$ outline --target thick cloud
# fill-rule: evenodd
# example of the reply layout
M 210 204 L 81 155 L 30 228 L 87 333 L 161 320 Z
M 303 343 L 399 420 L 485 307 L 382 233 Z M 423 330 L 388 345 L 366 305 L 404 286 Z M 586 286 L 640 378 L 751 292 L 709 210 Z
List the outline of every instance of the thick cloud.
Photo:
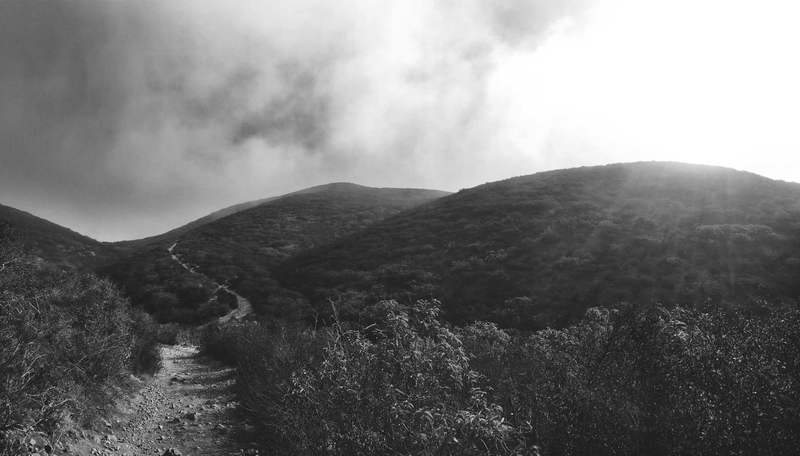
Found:
M 637 2 L 622 0 L 437 0 L 243 0 L 37 1 L 0 1 L 0 203 L 17 206 L 103 240 L 137 237 L 161 232 L 220 207 L 324 182 L 346 180 L 375 185 L 455 189 L 541 169 L 636 158 L 633 150 L 655 144 L 668 134 L 660 116 L 639 128 L 652 134 L 653 142 L 619 142 L 617 136 L 632 136 L 619 125 L 633 123 L 682 98 L 665 94 L 651 109 L 637 102 L 649 96 L 635 76 L 669 88 L 675 79 L 669 69 L 682 64 L 680 50 L 658 48 L 660 36 L 649 33 L 660 21 Z M 678 23 L 700 8 L 677 0 L 667 16 Z M 634 55 L 638 43 L 657 46 L 644 60 L 652 72 L 642 70 Z M 637 11 L 627 19 L 620 11 Z M 615 131 L 605 138 L 597 131 Z M 688 132 L 698 126 L 684 122 Z
M 12 0 L 0 3 L 0 168 L 0 190 L 3 202 L 23 207 L 102 239 L 134 237 L 158 232 L 223 205 L 326 181 L 344 179 L 387 185 L 424 185 L 449 188 L 460 182 L 439 178 L 436 171 L 459 138 L 473 127 L 483 128 L 486 80 L 495 47 L 526 42 L 530 36 L 544 34 L 548 24 L 576 11 L 516 0 L 503 7 L 488 6 L 495 2 L 359 1 L 171 1 L 106 2 L 83 0 L 56 2 Z M 520 14 L 542 19 L 520 22 Z

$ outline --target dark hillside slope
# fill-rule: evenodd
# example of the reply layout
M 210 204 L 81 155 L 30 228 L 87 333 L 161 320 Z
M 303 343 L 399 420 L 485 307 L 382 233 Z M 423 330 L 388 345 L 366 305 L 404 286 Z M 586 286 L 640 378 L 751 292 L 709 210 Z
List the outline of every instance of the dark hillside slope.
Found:
M 620 301 L 678 303 L 689 305 L 749 304 L 758 299 L 785 301 L 800 297 L 800 185 L 767 179 L 753 174 L 723 168 L 672 163 L 650 162 L 569 169 L 518 177 L 469 189 L 377 223 L 364 231 L 289 259 L 275 273 L 282 285 L 302 292 L 321 310 L 327 297 L 338 297 L 345 308 L 382 297 L 416 297 L 430 295 L 442 298 L 448 318 L 456 322 L 490 318 L 505 325 L 528 328 L 562 324 L 592 305 L 612 305 Z
M 23 211 L 8 206 L 0 205 L 0 236 L 13 236 L 22 246 L 28 255 L 39 257 L 55 265 L 72 268 L 89 269 L 108 261 L 114 254 L 113 249 L 109 249 L 101 243 L 90 238 L 79 234 L 69 229 Z
M 307 188 L 294 192 L 278 196 L 268 197 L 256 200 L 249 201 L 229 206 L 218 210 L 164 233 L 140 239 L 109 243 L 118 247 L 128 249 L 137 249 L 151 244 L 167 242 L 175 239 L 188 232 L 231 215 L 256 207 L 275 200 L 295 195 L 316 193 L 320 192 L 325 193 L 337 188 L 343 190 L 350 186 L 354 188 L 361 187 L 355 184 L 345 183 L 332 183 Z M 421 193 L 416 196 L 424 199 L 428 197 Z M 374 189 L 380 191 L 391 191 L 397 189 Z M 439 196 L 444 196 L 449 192 L 438 192 Z M 423 190 L 424 193 L 430 190 Z M 413 193 L 413 189 L 408 190 Z
M 272 199 L 255 207 L 240 211 L 190 230 L 177 236 L 150 244 L 135 255 L 104 271 L 124 286 L 135 302 L 143 304 L 153 312 L 163 307 L 180 306 L 185 309 L 179 313 L 185 315 L 195 309 L 203 299 L 202 290 L 206 289 L 197 276 L 176 268 L 167 251 L 167 247 L 177 241 L 175 252 L 185 261 L 195 266 L 198 271 L 218 282 L 227 284 L 250 300 L 259 312 L 267 312 L 282 316 L 300 310 L 306 302 L 300 295 L 283 291 L 271 276 L 272 267 L 292 255 L 358 231 L 371 224 L 406 209 L 431 201 L 447 194 L 439 191 L 416 189 L 371 188 L 353 184 L 337 183 L 313 188 Z M 193 289 L 197 291 L 196 296 L 189 292 Z
M 140 239 L 115 242 L 114 244 L 122 248 L 131 249 L 141 248 L 148 245 L 157 243 L 166 242 L 194 229 L 238 212 L 266 203 L 280 197 L 271 197 L 238 204 L 221 209 L 164 233 Z

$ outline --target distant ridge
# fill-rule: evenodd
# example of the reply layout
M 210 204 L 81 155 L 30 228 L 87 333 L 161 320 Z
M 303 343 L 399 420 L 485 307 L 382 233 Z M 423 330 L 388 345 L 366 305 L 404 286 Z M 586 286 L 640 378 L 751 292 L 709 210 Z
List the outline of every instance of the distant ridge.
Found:
M 13 207 L 0 205 L 0 229 L 4 226 L 11 230 L 7 235 L 13 236 L 15 240 L 21 242 L 28 254 L 38 256 L 58 265 L 74 267 L 90 267 L 105 258 L 109 253 L 100 242 L 71 230 L 67 228 Z
M 301 292 L 322 312 L 328 296 L 354 296 L 352 306 L 388 297 L 404 299 L 433 296 L 444 300 L 448 317 L 457 322 L 489 318 L 508 326 L 531 328 L 563 324 L 592 306 L 655 301 L 678 304 L 748 306 L 763 299 L 775 304 L 794 302 L 800 294 L 800 184 L 772 180 L 755 174 L 719 167 L 666 162 L 640 162 L 550 171 L 479 185 L 386 219 L 358 233 L 289 258 L 274 273 L 284 286 Z
M 412 191 L 431 192 L 440 196 L 444 196 L 450 193 L 445 191 L 409 188 L 410 189 L 377 188 L 346 182 L 335 182 L 314 186 L 285 194 L 255 200 L 237 204 L 220 209 L 186 224 L 168 231 L 164 233 L 139 239 L 114 242 L 108 243 L 123 246 L 139 246 L 155 242 L 163 242 L 167 240 L 174 239 L 187 232 L 199 227 L 237 213 L 283 198 L 294 195 L 324 192 L 346 192 L 358 189 L 370 189 L 376 191 Z
M 32 254 L 64 266 L 97 271 L 121 284 L 135 303 L 158 315 L 162 321 L 195 321 L 224 314 L 231 296 L 220 295 L 213 307 L 198 309 L 199 303 L 213 303 L 213 283 L 224 284 L 251 301 L 257 312 L 281 318 L 308 318 L 326 313 L 328 297 L 338 299 L 344 311 L 354 312 L 365 303 L 391 298 L 407 301 L 427 296 L 442 299 L 446 316 L 454 322 L 491 319 L 509 327 L 532 328 L 565 324 L 593 305 L 613 306 L 623 302 L 754 308 L 762 304 L 777 305 L 796 303 L 800 292 L 800 184 L 773 180 L 755 174 L 719 167 L 667 162 L 637 162 L 549 171 L 485 184 L 454 193 L 421 189 L 373 188 L 341 181 L 227 207 L 161 235 L 136 241 L 103 243 L 9 206 L 0 206 L 0 224 L 12 228 Z M 167 248 L 179 240 L 177 253 L 209 280 L 194 277 L 171 261 Z

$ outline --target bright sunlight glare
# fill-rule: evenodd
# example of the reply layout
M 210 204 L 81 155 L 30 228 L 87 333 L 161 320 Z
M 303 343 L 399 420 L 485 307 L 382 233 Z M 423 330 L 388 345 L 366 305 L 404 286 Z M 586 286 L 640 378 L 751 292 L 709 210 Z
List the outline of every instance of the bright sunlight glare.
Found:
M 677 0 L 673 1 L 600 0 L 582 26 L 574 24 L 554 33 L 535 53 L 508 55 L 492 84 L 494 92 L 505 93 L 512 122 L 511 135 L 514 146 L 524 150 L 570 141 L 572 146 L 585 145 L 581 156 L 589 161 L 673 160 L 725 166 L 749 170 L 775 178 L 800 181 L 800 51 L 800 3 L 788 1 Z

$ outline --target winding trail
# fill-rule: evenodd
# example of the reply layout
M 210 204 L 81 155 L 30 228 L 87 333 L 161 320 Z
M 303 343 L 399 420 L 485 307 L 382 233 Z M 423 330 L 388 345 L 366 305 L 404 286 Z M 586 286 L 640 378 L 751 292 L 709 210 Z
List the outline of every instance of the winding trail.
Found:
M 251 442 L 249 434 L 253 431 L 240 412 L 233 389 L 235 382 L 235 370 L 200 355 L 197 347 L 188 345 L 160 346 L 162 367 L 152 379 L 139 380 L 132 377 L 139 384 L 134 395 L 118 401 L 109 413 L 103 429 L 87 429 L 69 443 L 62 454 L 86 456 L 104 456 L 119 455 L 126 456 L 180 454 L 184 456 L 210 456 L 257 455 L 257 444 Z M 181 259 L 175 251 L 177 241 L 167 249 L 173 260 L 190 273 L 200 275 L 237 298 L 237 307 L 217 320 L 220 325 L 233 320 L 241 320 L 252 312 L 252 306 L 248 300 L 228 287 L 209 278 Z M 178 451 L 169 454 L 170 449 Z
M 118 395 L 113 405 L 104 410 L 93 424 L 61 436 L 50 451 L 41 451 L 36 454 L 50 453 L 56 455 L 101 456 L 179 455 L 184 456 L 258 456 L 258 444 L 253 442 L 253 428 L 242 413 L 235 396 L 235 369 L 200 354 L 198 347 L 191 345 L 161 345 L 160 349 L 162 365 L 154 377 L 142 379 L 131 375 L 128 387 L 119 387 L 118 392 L 129 391 Z M 225 285 L 213 281 L 182 260 L 174 251 L 177 241 L 167 249 L 173 260 L 190 273 L 202 275 L 222 289 L 235 296 L 237 300 L 237 308 L 218 319 L 218 324 L 241 320 L 253 311 L 249 301 Z
M 217 290 L 221 289 L 236 297 L 237 303 L 237 307 L 227 314 L 218 318 L 219 323 L 226 323 L 232 320 L 240 320 L 252 313 L 252 305 L 248 300 L 224 284 L 221 284 L 204 274 L 198 271 L 190 265 L 181 260 L 177 253 L 174 252 L 175 247 L 179 244 L 175 242 L 167 249 L 170 254 L 172 259 L 178 263 L 182 268 L 191 273 L 201 275 L 209 281 L 213 283 L 217 286 Z

